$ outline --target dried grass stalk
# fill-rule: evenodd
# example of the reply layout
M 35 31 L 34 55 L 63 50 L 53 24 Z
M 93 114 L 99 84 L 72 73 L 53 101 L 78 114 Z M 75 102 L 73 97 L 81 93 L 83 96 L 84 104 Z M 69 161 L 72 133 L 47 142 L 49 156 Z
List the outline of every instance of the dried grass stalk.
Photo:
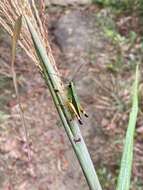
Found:
M 39 13 L 37 9 L 36 4 L 34 0 L 31 0 L 31 5 L 29 0 L 1 0 L 0 3 L 0 23 L 5 30 L 12 36 L 13 34 L 13 30 L 15 22 L 20 15 L 23 14 L 30 16 L 31 23 L 32 23 L 37 32 L 42 37 L 43 43 L 45 46 L 47 50 L 48 55 L 50 59 L 50 61 L 54 66 L 54 67 L 58 73 L 55 63 L 55 60 L 54 60 L 50 46 L 48 40 L 48 33 L 46 28 L 45 25 L 46 18 L 45 13 L 45 7 L 44 0 L 40 0 L 41 11 L 41 15 L 39 17 Z M 34 49 L 32 40 L 28 30 L 27 27 L 26 23 L 23 23 L 22 31 L 21 34 L 19 44 L 38 67 L 39 67 L 39 65 L 37 57 Z

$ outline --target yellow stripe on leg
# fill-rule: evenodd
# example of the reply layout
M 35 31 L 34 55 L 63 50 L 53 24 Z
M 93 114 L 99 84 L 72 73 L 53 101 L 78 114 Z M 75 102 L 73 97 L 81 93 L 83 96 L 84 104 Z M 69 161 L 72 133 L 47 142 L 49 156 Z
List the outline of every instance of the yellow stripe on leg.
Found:
M 73 102 L 68 102 L 68 106 L 72 113 L 75 114 L 75 115 L 77 118 L 80 124 L 83 124 L 80 117 L 77 112 L 73 104 L 71 103 Z

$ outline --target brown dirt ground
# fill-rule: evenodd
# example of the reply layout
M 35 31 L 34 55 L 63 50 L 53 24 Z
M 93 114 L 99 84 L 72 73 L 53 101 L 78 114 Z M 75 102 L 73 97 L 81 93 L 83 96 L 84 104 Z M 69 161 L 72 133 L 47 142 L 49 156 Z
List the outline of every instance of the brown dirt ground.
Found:
M 19 87 L 21 96 L 21 100 L 24 110 L 29 138 L 32 161 L 29 163 L 27 159 L 27 150 L 20 118 L 18 106 L 11 79 L 8 79 L 8 86 L 1 87 L 0 97 L 6 97 L 2 105 L 0 110 L 5 112 L 7 117 L 0 125 L 0 189 L 5 190 L 60 190 L 88 189 L 85 181 L 67 138 L 61 125 L 49 93 L 37 70 L 22 50 L 18 50 L 21 52 L 17 55 L 16 66 Z M 111 83 L 111 75 L 109 72 L 105 72 L 105 67 L 99 75 L 104 88 L 99 88 L 99 93 L 95 98 L 89 101 L 88 97 L 85 98 L 85 101 L 96 104 L 96 112 L 98 116 L 96 124 L 101 125 L 100 131 L 94 131 L 102 135 L 100 135 L 95 137 L 94 133 L 86 136 L 86 141 L 92 156 L 94 162 L 102 181 L 105 185 L 106 189 L 112 190 L 115 182 L 115 177 L 119 164 L 119 155 L 121 151 L 121 138 L 123 138 L 124 132 L 123 124 L 127 124 L 129 109 L 124 112 L 117 112 L 115 115 L 116 107 L 114 105 L 112 100 L 106 90 L 106 81 L 107 83 L 107 87 L 113 91 L 117 91 L 114 88 L 118 82 L 124 79 L 130 83 L 131 85 L 133 76 L 127 72 L 122 73 L 115 77 L 113 74 L 112 86 Z M 5 34 L 1 41 L 0 54 L 1 61 L 4 66 L 0 66 L 1 76 L 11 76 L 10 67 L 10 45 L 7 34 Z M 143 163 L 142 157 L 143 153 L 142 144 L 142 134 L 141 132 L 136 140 L 135 152 L 134 175 L 134 184 L 138 179 L 142 179 L 142 174 L 143 169 L 141 166 Z M 100 65 L 97 65 L 90 68 L 90 72 L 91 76 L 95 76 L 96 73 L 99 73 Z M 62 55 L 59 49 L 53 44 L 55 55 L 57 51 L 56 60 Z M 129 103 L 129 92 L 122 91 L 126 94 L 118 94 L 125 97 L 122 99 L 127 99 L 127 107 Z M 142 121 L 140 118 L 137 126 L 142 126 Z M 137 186 L 133 184 L 133 190 L 138 190 Z M 107 178 L 110 182 L 110 184 L 106 182 Z M 62 72 L 66 72 L 66 70 L 61 70 Z M 119 87 L 122 86 L 119 82 Z

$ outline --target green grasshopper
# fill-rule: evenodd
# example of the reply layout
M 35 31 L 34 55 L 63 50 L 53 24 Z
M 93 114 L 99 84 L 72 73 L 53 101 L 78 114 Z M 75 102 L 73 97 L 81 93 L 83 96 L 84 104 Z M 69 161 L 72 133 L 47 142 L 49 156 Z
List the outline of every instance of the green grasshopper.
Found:
M 83 123 L 82 124 L 81 114 L 84 114 L 85 117 L 89 117 L 88 116 L 82 107 L 80 103 L 80 100 L 76 92 L 75 86 L 73 82 L 74 81 L 71 81 L 68 86 L 67 89 L 67 94 L 68 100 L 67 104 L 69 109 L 71 113 L 73 118 L 75 117 L 77 118 L 79 123 L 82 125 Z
M 76 92 L 76 90 L 73 80 L 71 80 L 68 85 L 67 88 L 67 97 L 68 101 L 66 103 L 67 106 L 69 111 L 70 112 L 73 119 L 76 117 L 78 121 L 81 125 L 83 124 L 81 116 L 83 113 L 85 117 L 89 117 L 88 116 L 81 105 L 80 100 Z M 81 66 L 76 70 L 76 74 L 78 72 L 81 67 Z M 58 92 L 58 90 L 55 91 Z

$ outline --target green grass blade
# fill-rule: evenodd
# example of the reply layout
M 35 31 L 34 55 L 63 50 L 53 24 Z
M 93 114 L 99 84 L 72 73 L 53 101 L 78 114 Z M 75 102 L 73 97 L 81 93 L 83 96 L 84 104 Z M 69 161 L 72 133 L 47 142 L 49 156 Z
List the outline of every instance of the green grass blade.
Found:
M 129 190 L 130 186 L 131 174 L 133 158 L 133 152 L 134 134 L 137 119 L 138 109 L 138 87 L 139 73 L 138 64 L 136 68 L 136 72 L 135 81 L 133 87 L 133 94 L 132 105 L 132 109 L 130 113 L 128 126 L 126 136 L 123 153 L 121 162 L 121 166 L 119 175 L 118 179 L 117 190 Z
M 90 189 L 91 190 L 100 190 L 102 189 L 99 182 L 98 178 L 91 159 L 87 149 L 86 144 L 85 144 L 81 134 L 80 129 L 76 120 L 71 120 L 71 118 L 67 112 L 67 106 L 64 106 L 66 102 L 63 101 L 67 101 L 67 97 L 63 91 L 62 93 L 60 86 L 62 86 L 60 80 L 58 79 L 58 75 L 55 69 L 54 68 L 52 63 L 48 56 L 45 48 L 43 42 L 30 21 L 29 17 L 25 16 L 25 20 L 26 22 L 32 38 L 35 49 L 35 51 L 39 59 L 39 63 L 42 69 L 43 70 L 41 70 L 45 80 L 48 85 L 50 91 L 56 107 L 62 122 L 68 137 L 71 143 L 76 155 L 84 174 Z M 76 143 L 75 140 L 76 137 L 80 138 L 80 142 Z M 65 99 L 66 96 L 66 100 Z

